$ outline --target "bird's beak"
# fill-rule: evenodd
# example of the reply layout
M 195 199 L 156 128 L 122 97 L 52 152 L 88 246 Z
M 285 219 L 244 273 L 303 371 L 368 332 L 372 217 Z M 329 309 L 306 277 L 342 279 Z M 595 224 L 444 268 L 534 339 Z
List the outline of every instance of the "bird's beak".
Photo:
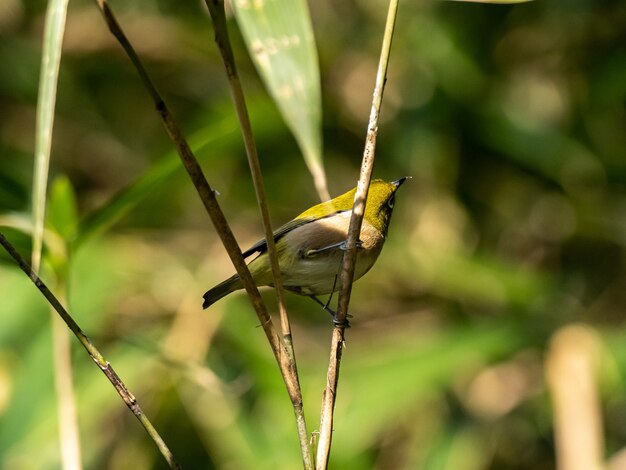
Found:
M 390 183 L 395 186 L 396 190 L 408 179 L 409 179 L 413 178 L 410 176 L 406 176 Z

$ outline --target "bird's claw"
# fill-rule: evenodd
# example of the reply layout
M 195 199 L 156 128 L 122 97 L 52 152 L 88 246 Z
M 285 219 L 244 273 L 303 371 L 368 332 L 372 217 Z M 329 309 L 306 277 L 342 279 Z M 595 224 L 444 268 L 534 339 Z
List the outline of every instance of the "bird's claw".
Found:
M 355 245 L 357 250 L 362 250 L 364 249 L 363 242 L 362 240 L 358 239 L 357 239 L 355 243 Z M 340 244 L 339 245 L 339 249 L 343 251 L 347 251 L 347 241 L 345 241 Z
M 347 318 L 343 320 L 338 320 L 336 315 L 335 315 L 332 320 L 335 327 L 350 328 L 351 326 Z M 352 315 L 348 315 L 349 318 Z
M 322 309 L 331 315 L 334 326 L 342 326 L 345 328 L 350 328 L 350 325 L 348 319 L 353 317 L 350 313 L 346 314 L 346 319 L 340 322 L 337 318 L 337 314 L 334 310 L 329 307 L 328 302 L 326 304 L 324 303 L 314 295 L 309 295 L 309 297 L 322 307 Z

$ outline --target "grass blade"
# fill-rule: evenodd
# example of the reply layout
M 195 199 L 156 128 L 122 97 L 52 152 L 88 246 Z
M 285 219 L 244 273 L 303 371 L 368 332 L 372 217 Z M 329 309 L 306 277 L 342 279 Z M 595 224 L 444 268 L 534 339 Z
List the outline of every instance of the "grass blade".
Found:
M 37 110 L 37 130 L 35 140 L 35 157 L 33 191 L 32 195 L 33 211 L 33 244 L 32 263 L 33 269 L 37 272 L 40 266 L 44 226 L 47 185 L 57 87 L 58 77 L 68 0 L 51 0 L 47 11 L 44 35 Z
M 36 121 L 35 154 L 32 201 L 33 233 L 32 267 L 34 274 L 39 271 L 42 252 L 49 166 L 58 79 L 66 17 L 68 0 L 50 0 L 46 14 L 46 20 L 44 32 Z M 71 355 L 68 332 L 57 324 L 53 323 L 52 333 L 54 346 L 53 351 L 58 405 L 60 441 L 63 469 L 78 469 L 82 468 L 75 398 L 73 389 Z M 57 321 L 53 316 L 52 321 Z
M 74 247 L 76 248 L 93 235 L 104 231 L 118 221 L 149 195 L 160 188 L 175 172 L 184 170 L 175 151 L 171 151 L 158 162 L 152 165 L 149 170 L 131 185 L 119 192 L 103 206 L 93 211 L 80 222 L 77 238 Z M 190 145 L 195 152 L 200 152 L 210 144 L 214 150 L 224 145 L 235 135 L 236 125 L 234 121 L 224 120 L 209 129 L 200 131 L 190 138 Z
M 321 121 L 321 92 L 318 59 L 309 13 L 305 0 L 276 0 L 265 2 L 253 2 L 238 0 L 233 3 L 235 14 L 247 46 L 257 68 L 288 126 L 296 138 L 312 176 L 319 195 L 322 200 L 330 199 L 323 167 L 322 154 Z

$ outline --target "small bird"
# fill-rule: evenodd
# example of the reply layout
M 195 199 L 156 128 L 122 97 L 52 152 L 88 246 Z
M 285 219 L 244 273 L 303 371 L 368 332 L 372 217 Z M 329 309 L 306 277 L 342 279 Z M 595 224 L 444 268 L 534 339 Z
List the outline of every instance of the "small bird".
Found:
M 318 299 L 318 295 L 332 294 L 338 288 L 337 280 L 345 248 L 356 188 L 349 191 L 329 201 L 315 205 L 275 231 L 274 237 L 282 280 L 285 289 L 313 299 L 335 318 L 335 314 L 328 306 L 330 299 L 326 304 Z M 357 243 L 357 258 L 354 277 L 355 281 L 368 272 L 378 258 L 385 241 L 395 200 L 395 193 L 408 177 L 404 177 L 392 182 L 376 179 L 371 181 L 359 239 Z M 243 253 L 244 259 L 258 252 L 258 255 L 247 264 L 257 286 L 273 286 L 273 280 L 266 242 L 263 238 Z M 243 288 L 240 276 L 236 274 L 205 292 L 203 305 L 205 309 L 228 294 Z

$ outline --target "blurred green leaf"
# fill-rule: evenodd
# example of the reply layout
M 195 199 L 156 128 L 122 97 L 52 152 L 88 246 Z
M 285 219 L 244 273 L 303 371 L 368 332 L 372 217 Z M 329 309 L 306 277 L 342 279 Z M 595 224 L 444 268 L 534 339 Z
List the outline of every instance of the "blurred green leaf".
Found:
M 320 78 L 317 51 L 307 4 L 304 0 L 275 0 L 263 2 L 253 2 L 245 0 L 233 1 L 235 14 L 248 49 L 259 72 L 299 145 L 308 167 L 312 174 L 319 194 L 326 199 L 328 194 L 322 159 L 321 116 L 321 101 Z
M 78 218 L 76 198 L 73 186 L 67 176 L 60 176 L 55 179 L 52 185 L 49 203 L 47 218 L 50 226 L 67 241 L 71 241 L 76 234 L 78 223 Z
M 30 154 L 18 152 L 11 150 L 2 148 L 0 143 L 0 211 L 18 210 L 23 211 L 28 210 L 30 190 L 30 182 L 28 177 L 20 172 L 26 165 L 18 165 L 16 160 L 23 162 L 28 162 L 28 171 L 30 174 Z
M 179 158 L 175 151 L 170 151 L 167 155 L 150 167 L 145 174 L 132 184 L 119 192 L 105 204 L 89 214 L 81 221 L 76 246 L 80 246 L 91 236 L 105 230 L 118 221 L 144 199 L 164 185 L 175 172 L 183 170 Z M 221 121 L 206 129 L 198 132 L 189 139 L 190 145 L 194 152 L 200 152 L 210 144 L 213 151 L 219 150 L 224 143 L 224 139 L 234 134 L 235 126 L 231 121 Z
M 41 315 L 36 325 L 28 332 L 29 340 L 20 351 L 17 369 L 10 384 L 13 393 L 10 405 L 2 415 L 3 426 L 0 427 L 0 465 L 4 468 L 15 468 L 19 466 L 15 460 L 28 451 L 33 452 L 34 447 L 29 447 L 25 441 L 34 437 L 51 436 L 55 427 L 56 415 L 53 388 L 52 363 L 50 351 L 51 347 L 51 338 L 48 319 L 51 317 L 40 310 Z M 46 449 L 55 456 L 52 460 L 58 460 L 58 452 L 52 440 L 52 446 Z M 30 457 L 35 461 L 44 456 L 39 455 Z M 49 454 L 45 460 L 51 459 Z
M 439 441 L 434 445 L 432 450 L 424 467 L 433 470 L 455 470 L 461 468 L 465 470 L 481 469 L 488 468 L 489 459 L 487 454 L 480 451 L 481 445 L 481 436 L 477 429 L 453 423 L 440 437 Z
M 156 164 L 152 165 L 148 171 L 134 183 L 119 192 L 103 205 L 86 216 L 81 222 L 76 247 L 82 245 L 88 238 L 97 233 L 104 231 L 118 221 L 139 203 L 162 184 L 176 171 L 180 168 L 180 162 L 177 155 L 172 152 Z
M 526 3 L 531 1 L 533 0 L 451 0 L 454 1 L 464 2 L 479 3 L 501 4 L 507 4 Z
M 523 337 L 510 325 L 494 323 L 468 328 L 463 327 L 440 334 L 432 334 L 420 338 L 419 332 L 407 330 L 389 337 L 376 339 L 377 348 L 369 351 L 372 341 L 362 341 L 348 349 L 346 355 L 350 362 L 350 367 L 342 369 L 342 391 L 350 397 L 337 418 L 347 432 L 336 433 L 333 439 L 340 447 L 358 452 L 375 442 L 387 422 L 400 419 L 409 410 L 419 409 L 433 396 L 442 394 L 444 390 L 452 386 L 456 371 L 470 372 L 483 364 L 516 350 L 523 342 Z M 367 389 L 367 394 L 358 392 Z
M 43 242 L 44 223 L 48 174 L 58 79 L 58 75 L 62 51 L 62 45 L 67 9 L 68 0 L 51 0 L 47 9 L 42 52 L 37 113 L 37 129 L 35 141 L 35 161 L 32 193 L 34 226 L 33 237 L 33 267 L 36 272 L 39 267 Z

